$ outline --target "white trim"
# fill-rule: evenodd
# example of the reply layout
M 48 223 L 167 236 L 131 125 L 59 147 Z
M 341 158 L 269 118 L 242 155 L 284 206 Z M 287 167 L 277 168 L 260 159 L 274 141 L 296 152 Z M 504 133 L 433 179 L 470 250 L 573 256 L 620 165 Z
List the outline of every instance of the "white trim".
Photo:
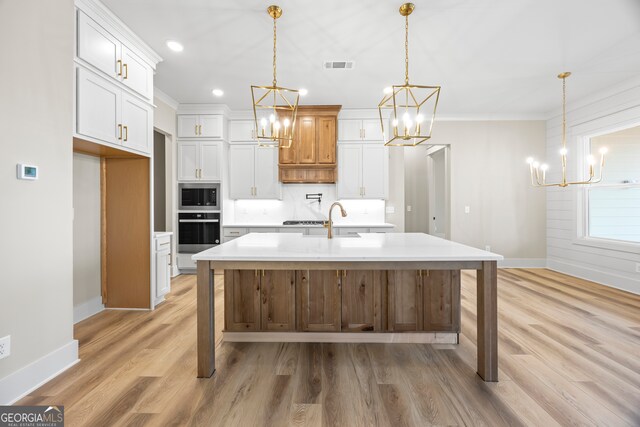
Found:
M 78 355 L 78 340 L 71 340 L 70 342 L 22 368 L 17 371 L 10 374 L 0 380 L 0 405 L 11 405 L 31 392 L 57 376 L 79 362 Z
M 103 297 L 99 296 L 76 306 L 74 306 L 73 316 L 73 320 L 74 324 L 86 319 L 104 310 L 105 308 L 102 302 L 102 298 Z
M 572 243 L 579 246 L 584 246 L 621 252 L 636 254 L 640 252 L 640 243 L 602 238 L 588 236 L 575 238 Z
M 594 269 L 552 259 L 547 259 L 547 266 L 548 269 L 586 280 L 592 281 L 609 287 L 618 289 L 640 295 L 640 280 L 636 280 L 615 274 L 609 273 Z
M 346 343 L 417 343 L 458 344 L 458 333 L 446 333 L 424 332 L 415 333 L 407 332 L 400 333 L 360 332 L 228 332 L 223 332 L 223 340 L 226 342 L 323 342 Z
M 497 261 L 498 268 L 547 268 L 547 258 L 507 258 L 501 261 Z
M 180 103 L 173 98 L 167 94 L 156 87 L 154 85 L 154 89 L 153 96 L 168 105 L 174 110 L 178 110 Z
M 545 121 L 549 118 L 547 114 L 526 113 L 516 114 L 505 113 L 487 114 L 455 114 L 449 115 L 436 113 L 434 123 L 438 122 L 455 121 L 469 122 L 476 121 Z

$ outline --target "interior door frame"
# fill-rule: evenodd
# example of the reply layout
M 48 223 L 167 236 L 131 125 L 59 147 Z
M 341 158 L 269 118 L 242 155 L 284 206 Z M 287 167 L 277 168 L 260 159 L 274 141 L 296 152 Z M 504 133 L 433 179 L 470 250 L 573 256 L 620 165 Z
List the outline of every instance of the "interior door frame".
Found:
M 450 184 L 451 180 L 450 153 L 450 145 L 434 145 L 426 149 L 427 163 L 427 181 L 428 203 L 428 233 L 432 235 L 442 234 L 436 232 L 434 220 L 436 200 L 435 199 L 435 184 L 434 163 L 432 155 L 444 150 L 444 185 L 445 189 L 444 193 L 444 209 L 445 223 L 444 238 L 450 240 L 451 238 L 451 195 Z

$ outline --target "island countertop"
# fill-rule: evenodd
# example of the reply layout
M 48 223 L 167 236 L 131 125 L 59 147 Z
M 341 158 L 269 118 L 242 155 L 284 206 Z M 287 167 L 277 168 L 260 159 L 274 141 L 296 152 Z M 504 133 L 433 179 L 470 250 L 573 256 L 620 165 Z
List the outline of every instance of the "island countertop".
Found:
M 360 233 L 359 237 L 339 236 L 329 239 L 324 236 L 313 236 L 296 233 L 251 233 L 194 255 L 192 259 L 197 261 L 340 261 L 344 262 L 375 261 L 498 261 L 504 258 L 500 255 L 422 233 Z

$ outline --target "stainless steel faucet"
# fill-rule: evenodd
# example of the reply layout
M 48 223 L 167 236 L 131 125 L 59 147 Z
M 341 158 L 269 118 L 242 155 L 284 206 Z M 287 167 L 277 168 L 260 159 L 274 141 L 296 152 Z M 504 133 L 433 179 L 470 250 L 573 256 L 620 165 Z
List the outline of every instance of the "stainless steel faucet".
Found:
M 328 221 L 327 221 L 322 225 L 326 228 L 328 228 L 328 236 L 327 234 L 328 239 L 332 239 L 333 235 L 333 229 L 332 212 L 334 207 L 337 206 L 340 208 L 341 214 L 342 217 L 346 217 L 347 213 L 343 206 L 338 202 L 334 202 L 331 206 L 329 210 Z

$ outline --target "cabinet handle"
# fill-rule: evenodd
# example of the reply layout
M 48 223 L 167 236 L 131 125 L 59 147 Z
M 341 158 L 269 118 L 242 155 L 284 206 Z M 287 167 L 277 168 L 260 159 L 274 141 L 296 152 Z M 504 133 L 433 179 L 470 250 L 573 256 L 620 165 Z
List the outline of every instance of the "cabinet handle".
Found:
M 254 196 L 257 196 L 257 187 L 254 187 Z
M 124 130 L 124 141 L 128 141 L 128 126 L 124 125 L 126 126 L 122 126 Z
M 117 74 L 118 76 L 122 76 L 122 62 L 120 59 L 116 61 L 117 67 L 118 69 Z
M 362 187 L 363 189 L 363 194 L 361 195 L 365 196 L 366 194 L 366 187 Z
M 364 129 L 362 129 L 362 139 L 365 139 L 366 135 L 366 130 Z
M 124 74 L 123 79 L 128 79 L 128 64 L 124 63 L 123 66 L 124 70 Z
M 198 125 L 196 125 L 198 124 L 194 125 L 194 131 L 195 135 L 198 135 Z
M 122 124 L 118 124 L 118 128 L 119 132 L 118 140 L 122 140 Z
M 202 135 L 202 125 L 198 125 L 198 135 Z

